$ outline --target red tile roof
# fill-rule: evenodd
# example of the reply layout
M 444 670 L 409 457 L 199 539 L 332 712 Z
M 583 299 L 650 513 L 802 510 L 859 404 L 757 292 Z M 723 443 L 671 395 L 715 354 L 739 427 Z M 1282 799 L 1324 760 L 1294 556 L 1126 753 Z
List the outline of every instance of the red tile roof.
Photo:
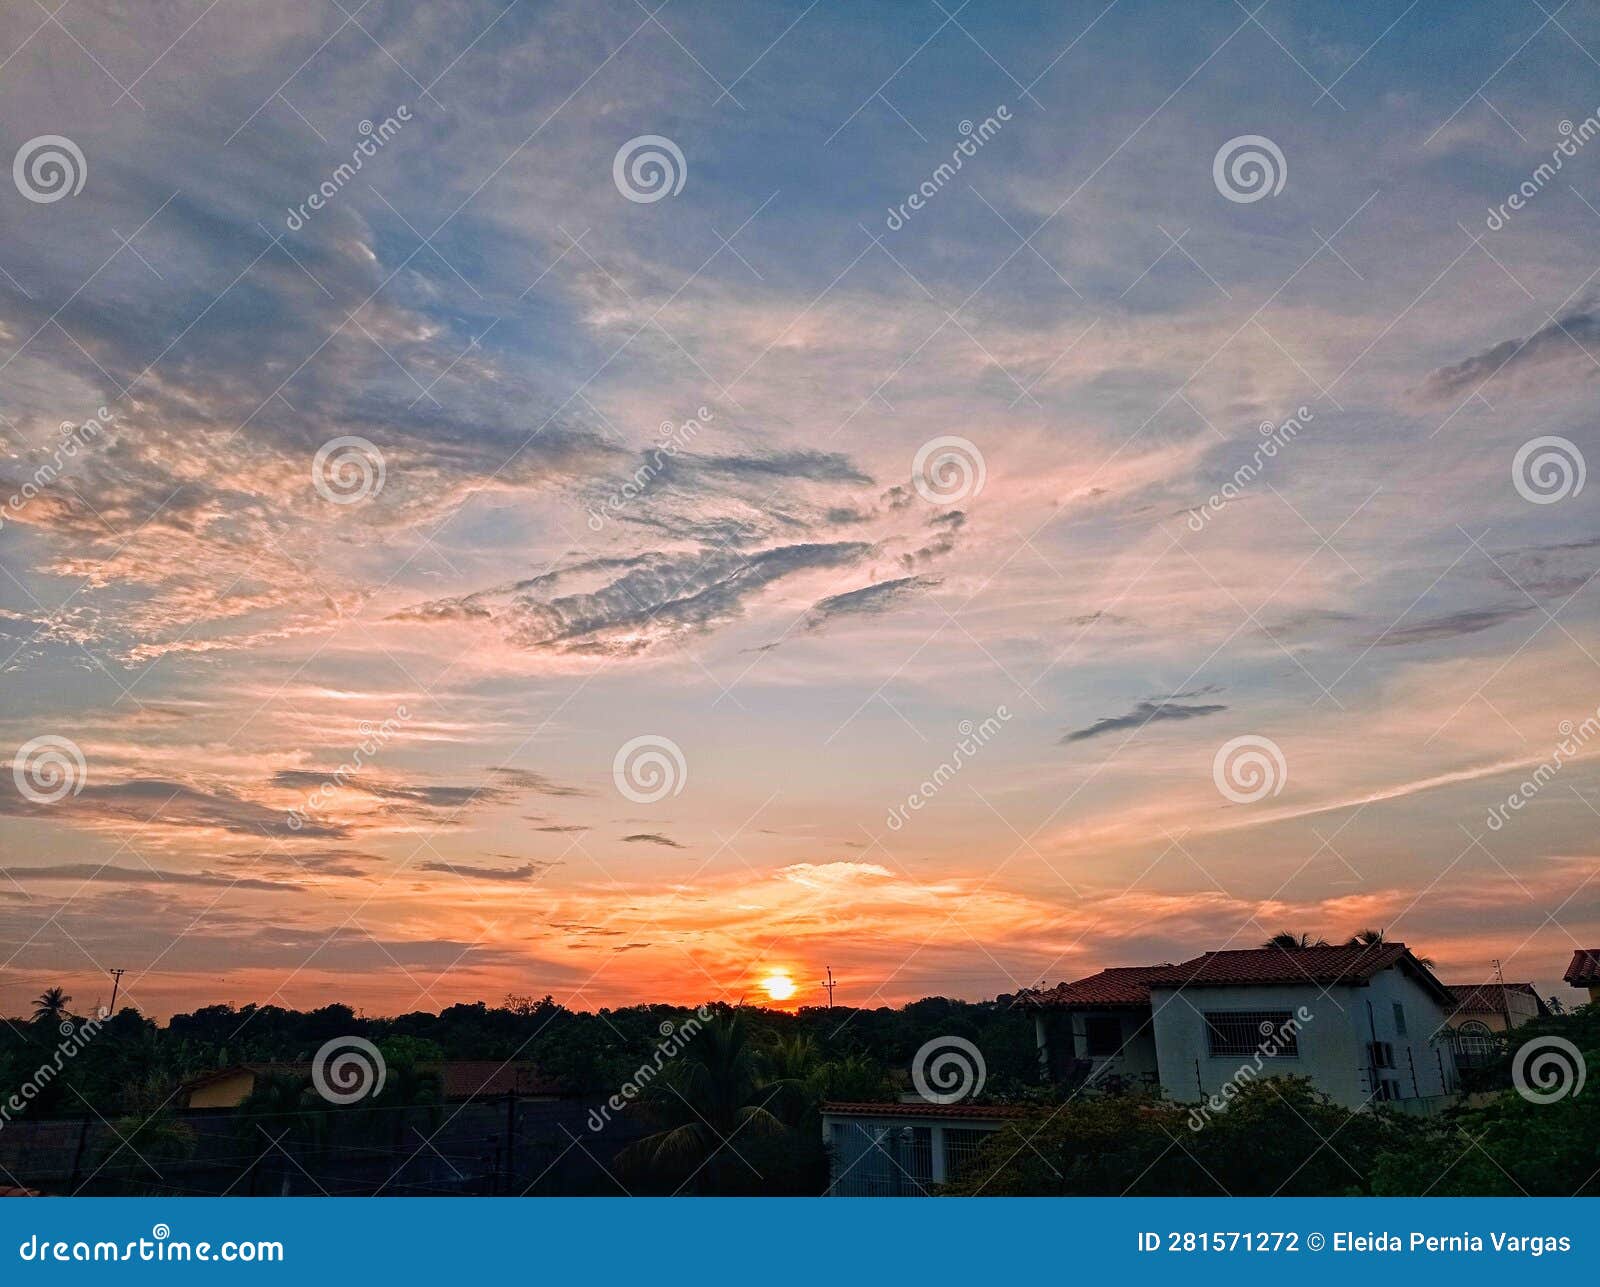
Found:
M 1493 983 L 1466 985 L 1446 985 L 1455 1000 L 1454 1013 L 1486 1013 L 1505 1014 L 1509 1011 L 1504 992 L 1515 992 L 1532 997 L 1540 1014 L 1547 1013 L 1547 1007 L 1531 982 L 1501 984 Z
M 1318 946 L 1295 949 L 1261 948 L 1209 952 L 1172 968 L 1159 983 L 1163 986 L 1220 986 L 1307 982 L 1324 986 L 1365 981 L 1409 955 L 1403 942 L 1369 946 Z
M 1564 976 L 1564 981 L 1575 987 L 1600 987 L 1600 948 L 1577 949 Z
M 822 1113 L 846 1116 L 879 1117 L 945 1117 L 972 1120 L 1008 1120 L 1027 1116 L 1030 1109 L 1016 1105 L 982 1105 L 970 1104 L 898 1103 L 824 1102 L 821 1108 Z
M 1026 1008 L 1105 1007 L 1140 1007 L 1149 1005 L 1149 979 L 1175 969 L 1170 963 L 1156 966 L 1112 967 L 1074 982 L 1064 982 L 1051 989 L 1025 991 L 1018 994 L 1018 1002 Z
M 1404 942 L 1375 945 L 1309 947 L 1298 949 L 1263 948 L 1214 951 L 1175 965 L 1116 968 L 1047 991 L 1025 994 L 1023 1005 L 1047 1008 L 1092 1008 L 1148 1005 L 1151 987 L 1172 988 L 1306 983 L 1320 987 L 1363 983 L 1385 969 L 1403 963 L 1446 1007 L 1454 1004 L 1453 998 L 1431 972 L 1411 955 Z

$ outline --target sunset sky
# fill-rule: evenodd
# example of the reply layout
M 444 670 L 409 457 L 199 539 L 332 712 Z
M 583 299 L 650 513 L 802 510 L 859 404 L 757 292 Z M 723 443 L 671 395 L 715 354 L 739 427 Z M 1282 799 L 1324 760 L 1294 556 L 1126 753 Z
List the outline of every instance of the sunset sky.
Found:
M 380 1014 L 547 991 L 572 1007 L 752 997 L 778 972 L 812 1005 L 831 965 L 842 1005 L 969 997 L 1260 941 L 1284 927 L 1338 939 L 1372 925 L 1433 958 L 1446 981 L 1533 980 L 1550 996 L 1574 947 L 1600 946 L 1600 704 L 1600 481 L 1579 486 L 1585 456 L 1599 465 L 1600 13 L 1532 4 L 919 4 L 304 0 L 75 0 L 56 17 L 32 2 L 0 10 L 0 143 L 18 162 L 0 200 L 0 1013 L 58 982 L 86 1009 L 124 967 L 122 998 L 155 1016 L 210 1003 L 350 1004 Z M 82 189 L 41 193 L 19 154 L 57 137 L 80 153 Z M 1217 754 L 1235 738 L 1266 739 L 1264 791 L 1241 790 Z M 1266 189 L 1227 168 L 1231 146 L 1266 164 Z M 1490 813 L 1553 758 L 1522 808 Z

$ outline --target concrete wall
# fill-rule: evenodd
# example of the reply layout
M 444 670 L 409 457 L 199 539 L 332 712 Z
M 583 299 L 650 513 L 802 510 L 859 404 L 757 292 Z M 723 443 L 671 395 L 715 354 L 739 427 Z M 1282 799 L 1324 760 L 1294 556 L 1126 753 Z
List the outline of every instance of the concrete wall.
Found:
M 934 1187 L 953 1178 L 952 1169 L 957 1163 L 951 1145 L 958 1139 L 965 1141 L 1000 1130 L 1005 1122 L 939 1117 L 935 1108 L 925 1117 L 892 1116 L 876 1118 L 855 1114 L 822 1113 L 822 1134 L 829 1152 L 830 1181 L 826 1196 L 928 1196 Z M 927 1151 L 912 1143 L 913 1131 L 926 1131 Z
M 1428 1098 L 1456 1089 L 1454 1057 L 1446 1042 L 1438 1049 L 1431 1038 L 1445 1027 L 1445 1012 L 1415 981 L 1390 968 L 1364 986 L 1338 986 L 1325 993 L 1311 985 L 1209 988 L 1152 989 L 1157 1054 L 1162 1086 L 1169 1098 L 1190 1103 L 1215 1094 L 1244 1067 L 1249 1066 L 1258 1078 L 1277 1074 L 1305 1076 L 1340 1104 L 1356 1109 L 1366 1103 L 1374 1092 L 1366 1044 L 1375 1038 L 1394 1045 L 1396 1068 L 1378 1075 L 1399 1080 L 1402 1098 Z M 1212 1057 L 1202 1014 L 1213 1011 L 1279 1011 L 1300 1016 L 1297 1057 L 1264 1058 L 1258 1070 L 1253 1056 Z M 1407 1032 L 1398 1033 L 1393 1003 L 1405 1006 Z

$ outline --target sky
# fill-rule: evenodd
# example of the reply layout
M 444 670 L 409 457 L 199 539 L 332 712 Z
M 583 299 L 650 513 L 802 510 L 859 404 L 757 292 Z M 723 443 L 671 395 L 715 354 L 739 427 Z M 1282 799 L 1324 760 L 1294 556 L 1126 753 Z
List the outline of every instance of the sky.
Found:
M 157 1017 L 206 1004 L 353 1005 L 372 1015 L 546 992 L 574 1008 L 760 997 L 771 974 L 795 980 L 793 1003 L 877 1005 L 939 994 L 973 999 L 1301 931 L 1335 940 L 1372 926 L 1433 959 L 1446 981 L 1531 980 L 1551 996 L 1574 947 L 1600 946 L 1600 698 L 1594 397 L 1600 361 L 1600 16 L 1578 5 L 1409 3 L 776 3 L 79 0 L 0 13 L 0 379 L 0 1012 L 58 982 L 86 1008 L 123 968 L 122 999 Z

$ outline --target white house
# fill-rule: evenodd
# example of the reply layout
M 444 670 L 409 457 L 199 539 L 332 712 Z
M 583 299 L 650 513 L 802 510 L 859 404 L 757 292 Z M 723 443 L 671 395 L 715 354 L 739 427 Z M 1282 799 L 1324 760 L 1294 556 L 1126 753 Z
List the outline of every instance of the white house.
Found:
M 1214 951 L 1178 964 L 1114 968 L 1055 988 L 1024 993 L 1018 1000 L 1035 1012 L 1042 1073 L 1051 1081 L 1085 1082 L 1098 1088 L 1157 1087 L 1170 1100 L 1194 1103 L 1230 1097 L 1244 1081 L 1276 1075 L 1302 1075 L 1340 1104 L 1356 1109 L 1378 1100 L 1412 1111 L 1430 1112 L 1446 1103 L 1460 1085 L 1447 1020 L 1457 1004 L 1451 993 L 1401 942 L 1365 946 Z

